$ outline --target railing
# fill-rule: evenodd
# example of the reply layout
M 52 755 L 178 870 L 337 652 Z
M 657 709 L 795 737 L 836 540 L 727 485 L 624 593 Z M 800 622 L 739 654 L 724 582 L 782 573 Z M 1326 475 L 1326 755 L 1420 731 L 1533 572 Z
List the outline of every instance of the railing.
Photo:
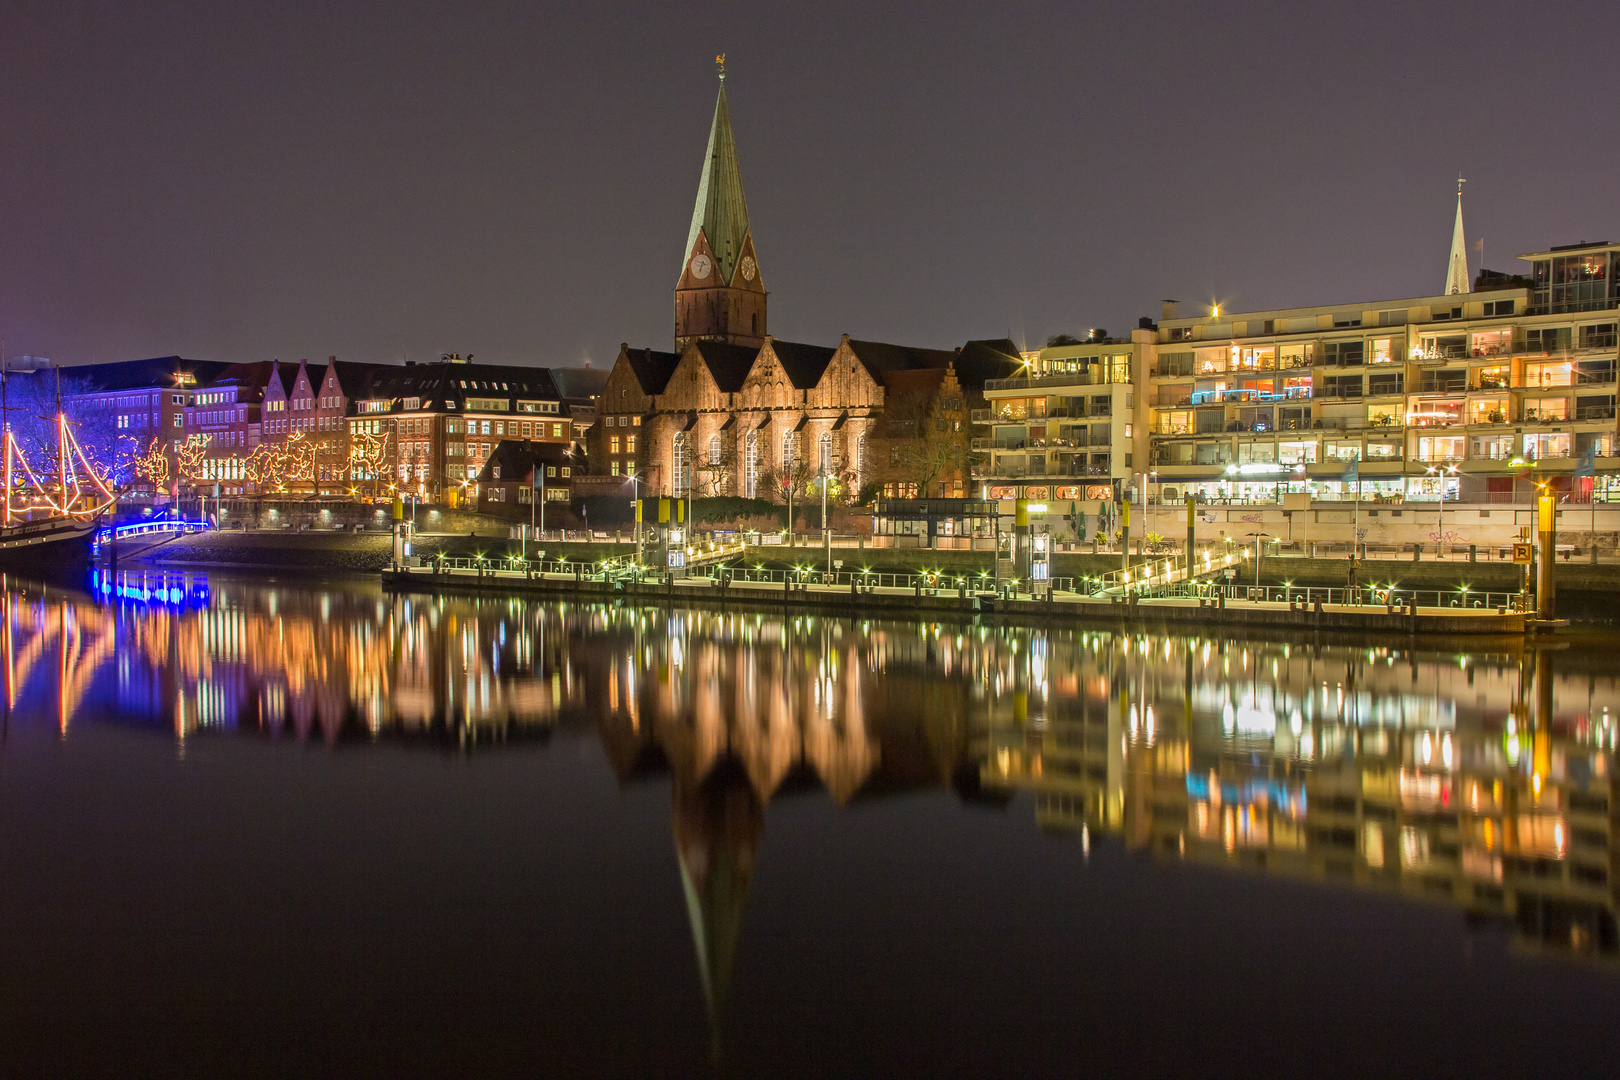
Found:
M 169 532 L 185 533 L 204 530 L 215 527 L 206 520 L 189 521 L 170 519 L 161 519 L 121 525 L 109 528 L 104 527 L 97 531 L 97 540 L 104 543 L 110 538 L 123 538 Z
M 1365 396 L 1362 387 L 1346 385 L 1326 385 L 1315 389 L 1315 396 L 1319 398 L 1359 399 Z
M 1611 419 L 1616 416 L 1616 408 L 1612 405 L 1606 406 L 1595 406 L 1577 407 L 1575 416 L 1576 420 L 1592 420 Z
M 1151 590 L 1153 596 L 1195 598 L 1219 598 L 1253 602 L 1298 605 L 1309 609 L 1319 602 L 1325 606 L 1378 607 L 1399 611 L 1410 605 L 1423 609 L 1520 610 L 1524 598 L 1522 593 L 1477 591 L 1467 588 L 1448 590 L 1409 589 L 1387 584 L 1371 584 L 1355 588 L 1223 584 L 1193 581 L 1168 584 Z
M 989 424 L 994 422 L 992 410 L 988 409 L 975 409 L 970 411 L 970 422 L 977 424 Z
M 1042 375 L 986 380 L 985 391 L 1025 389 L 1039 387 L 1068 386 L 1084 386 L 1101 385 L 1090 372 L 1057 372 Z

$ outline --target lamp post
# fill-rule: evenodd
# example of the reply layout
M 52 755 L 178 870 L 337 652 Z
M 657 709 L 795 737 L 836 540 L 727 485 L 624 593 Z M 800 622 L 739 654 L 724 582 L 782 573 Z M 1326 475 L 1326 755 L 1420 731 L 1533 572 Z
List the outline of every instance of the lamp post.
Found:
M 1448 475 L 1455 475 L 1458 471 L 1456 465 L 1448 460 L 1435 465 L 1429 466 L 1426 471 L 1430 475 L 1439 476 L 1440 499 L 1437 534 L 1437 556 L 1443 557 L 1445 542 L 1444 519 L 1444 512 L 1446 493 L 1446 479 Z

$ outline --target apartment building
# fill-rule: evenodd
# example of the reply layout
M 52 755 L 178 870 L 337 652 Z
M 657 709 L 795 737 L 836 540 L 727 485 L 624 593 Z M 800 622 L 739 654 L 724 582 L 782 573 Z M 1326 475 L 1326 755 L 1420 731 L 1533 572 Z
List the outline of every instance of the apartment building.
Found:
M 1578 244 L 1525 255 L 1533 273 L 1519 278 L 1482 271 L 1470 293 L 1233 314 L 1214 307 L 1207 316 L 1184 318 L 1168 304 L 1160 322 L 1150 380 L 1149 495 L 1171 502 L 1189 495 L 1206 502 L 1275 502 L 1288 493 L 1306 493 L 1317 499 L 1527 501 L 1536 482 L 1585 500 L 1595 485 L 1591 477 L 1574 477 L 1583 458 L 1591 458 L 1598 498 L 1608 499 L 1614 462 L 1619 244 Z
M 1076 345 L 1059 346 L 1023 353 L 1023 368 L 1011 377 L 990 379 L 983 384 L 986 407 L 972 412 L 979 493 L 982 498 L 1117 502 L 1135 474 L 1144 470 L 1149 448 L 1147 428 L 1149 377 L 1159 345 L 1150 324 L 1133 332 L 1129 338 L 1105 338 Z

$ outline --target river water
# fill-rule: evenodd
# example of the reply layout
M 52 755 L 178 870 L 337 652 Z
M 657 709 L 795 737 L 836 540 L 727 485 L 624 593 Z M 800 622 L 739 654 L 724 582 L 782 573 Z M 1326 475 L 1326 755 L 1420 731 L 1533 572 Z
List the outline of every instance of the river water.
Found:
M 1615 745 L 1620 706 L 1612 639 L 1532 652 L 1512 643 L 1227 640 L 1205 636 L 387 594 L 372 582 L 131 573 L 82 591 L 0 579 L 5 695 L 0 764 L 0 1073 L 7 1075 L 532 1075 L 1597 1075 L 1613 1072 L 1620 993 Z

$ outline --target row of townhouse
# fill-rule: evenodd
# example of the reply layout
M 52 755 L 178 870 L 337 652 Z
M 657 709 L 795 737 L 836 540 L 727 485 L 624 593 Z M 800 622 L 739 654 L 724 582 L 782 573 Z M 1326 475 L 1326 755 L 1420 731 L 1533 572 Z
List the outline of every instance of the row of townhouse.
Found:
M 266 362 L 240 364 L 167 358 L 66 368 L 72 408 L 98 420 L 81 438 L 121 443 L 127 455 L 164 461 L 164 483 L 137 484 L 155 497 L 197 491 L 233 496 L 279 493 L 325 496 L 404 494 L 446 502 L 478 501 L 481 475 L 503 441 L 558 447 L 577 454 L 594 422 L 594 398 L 603 376 L 591 371 L 477 364 L 450 357 L 439 363 L 374 364 L 329 360 L 326 364 Z
M 1522 256 L 1531 266 L 1527 276 L 1480 273 L 1472 291 L 1385 301 L 1184 317 L 1168 302 L 1157 324 L 1145 319 L 1131 337 L 1028 352 L 1019 375 L 986 384 L 987 409 L 974 414 L 982 493 L 993 498 L 1118 499 L 1127 488 L 1152 501 L 1279 502 L 1289 493 L 1330 500 L 1524 502 L 1538 482 L 1581 499 L 1610 500 L 1616 481 L 1617 308 L 1620 304 L 1620 244 L 1577 244 Z

